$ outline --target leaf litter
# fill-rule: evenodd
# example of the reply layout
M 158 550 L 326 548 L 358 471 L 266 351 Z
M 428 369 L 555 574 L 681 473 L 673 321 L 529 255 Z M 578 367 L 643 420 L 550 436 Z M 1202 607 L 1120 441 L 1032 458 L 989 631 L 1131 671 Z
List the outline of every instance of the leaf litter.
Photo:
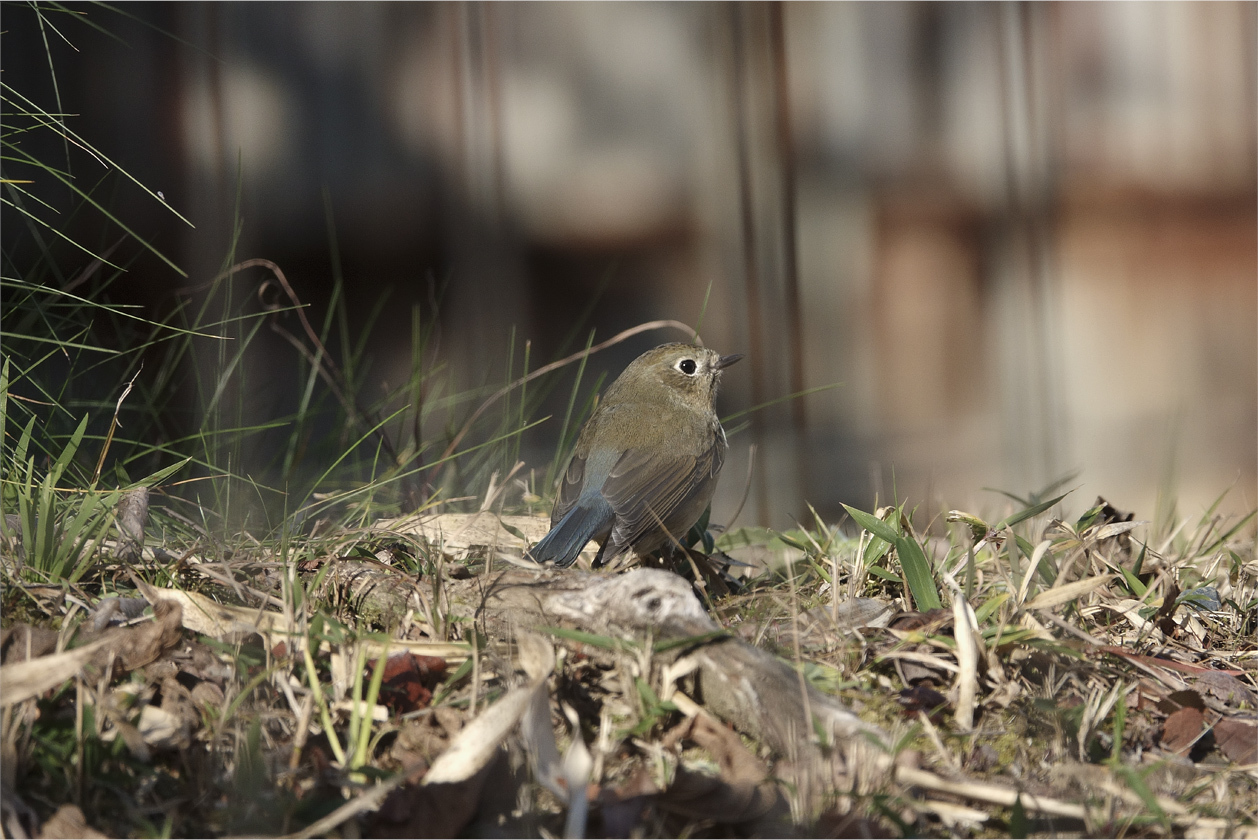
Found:
M 670 646 L 593 624 L 568 630 L 491 625 L 460 592 L 492 593 L 512 564 L 501 560 L 546 527 L 541 518 L 456 514 L 387 522 L 334 544 L 312 539 L 300 560 L 257 544 L 211 561 L 194 546 L 141 547 L 144 523 L 129 522 L 122 543 L 106 543 L 94 573 L 75 586 L 35 588 L 5 572 L 6 620 L 15 604 L 35 620 L 6 622 L 3 635 L 4 828 L 11 837 L 146 833 L 165 825 L 172 834 L 435 836 L 488 833 L 535 836 L 715 836 L 733 833 L 811 836 L 1059 836 L 1255 836 L 1258 748 L 1255 540 L 1215 517 L 1152 540 L 1145 525 L 1100 500 L 1074 523 L 1053 519 L 1042 502 L 995 524 L 961 511 L 922 531 L 904 507 L 854 515 L 855 525 L 760 536 L 791 548 L 764 552 L 747 529 L 717 538 L 714 553 L 663 565 L 692 581 L 718 631 Z M 855 730 L 798 727 L 788 735 L 747 724 L 704 673 L 733 642 L 775 656 L 796 699 L 831 697 L 860 717 Z

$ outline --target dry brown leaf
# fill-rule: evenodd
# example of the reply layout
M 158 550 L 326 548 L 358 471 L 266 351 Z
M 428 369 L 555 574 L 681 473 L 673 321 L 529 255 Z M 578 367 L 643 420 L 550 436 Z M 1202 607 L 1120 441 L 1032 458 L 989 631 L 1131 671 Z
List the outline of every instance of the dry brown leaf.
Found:
M 722 775 L 715 777 L 678 766 L 674 781 L 655 799 L 662 808 L 690 819 L 708 819 L 727 824 L 745 823 L 759 819 L 784 802 L 776 784 L 769 777 L 768 768 L 746 748 L 736 733 L 721 725 L 706 714 L 701 714 L 684 721 L 663 739 L 666 746 L 684 739 L 690 740 L 705 750 L 717 761 Z
M 119 536 L 114 552 L 117 558 L 126 563 L 135 563 L 141 560 L 145 539 L 145 525 L 148 513 L 150 492 L 148 487 L 140 486 L 125 492 L 117 505 L 116 524 Z
M 91 660 L 104 668 L 112 658 L 117 658 L 126 670 L 135 670 L 156 660 L 164 651 L 178 643 L 181 637 L 180 605 L 170 602 L 159 602 L 155 609 L 155 621 L 131 627 L 114 629 L 90 644 L 66 652 L 0 667 L 0 705 L 7 706 L 38 695 L 70 679 Z
M 1187 755 L 1201 734 L 1204 722 L 1201 710 L 1192 706 L 1186 706 L 1168 715 L 1163 730 L 1161 745 L 1163 749 L 1181 756 Z
M 136 670 L 158 659 L 163 652 L 179 643 L 182 637 L 182 605 L 174 601 L 162 600 L 154 604 L 154 621 L 116 630 L 106 637 L 109 642 L 105 651 L 97 653 L 96 659 L 99 663 L 108 655 L 117 655 L 126 671 Z
M 55 649 L 59 633 L 48 628 L 36 627 L 23 623 L 19 623 L 0 632 L 0 649 L 3 655 L 2 660 L 4 664 L 13 664 L 44 656 Z
M 1258 764 L 1258 724 L 1253 721 L 1230 717 L 1225 717 L 1213 726 L 1216 745 L 1222 754 L 1237 764 L 1248 765 Z
M 1255 699 L 1253 694 L 1247 686 L 1235 677 L 1220 671 L 1206 671 L 1199 674 L 1194 681 L 1195 688 L 1203 695 L 1212 697 L 1233 708 L 1244 706 L 1252 708 L 1255 704 Z
M 406 651 L 389 657 L 386 662 L 380 696 L 382 702 L 396 714 L 405 714 L 427 706 L 432 697 L 432 690 L 446 677 L 447 665 L 445 660 L 437 657 L 419 656 Z M 367 663 L 369 669 L 375 667 L 375 661 Z
M 194 686 L 190 693 L 190 700 L 201 710 L 221 707 L 226 699 L 222 689 L 215 682 L 201 681 Z
M 554 669 L 554 650 L 548 642 L 534 634 L 522 633 L 519 638 L 521 662 L 529 676 L 529 682 L 510 691 L 455 734 L 446 750 L 436 757 L 420 784 L 411 784 L 389 793 L 372 828 L 372 836 L 423 837 L 457 836 L 474 817 L 491 770 L 503 761 L 506 754 L 503 746 L 507 737 L 535 703 L 547 704 L 546 682 Z M 324 825 L 309 826 L 304 836 L 326 832 Z M 553 748 L 553 733 L 549 728 L 549 708 L 546 704 L 547 730 Z

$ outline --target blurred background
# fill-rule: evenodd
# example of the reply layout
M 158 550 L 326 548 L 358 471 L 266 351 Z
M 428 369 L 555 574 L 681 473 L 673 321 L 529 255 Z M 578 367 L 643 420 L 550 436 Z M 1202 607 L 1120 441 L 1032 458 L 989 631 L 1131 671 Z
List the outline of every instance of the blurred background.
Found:
M 726 374 L 719 409 L 728 415 L 805 390 L 833 386 L 730 421 L 734 434 L 712 521 L 723 522 L 737 509 L 755 455 L 742 523 L 785 527 L 854 506 L 905 498 L 931 515 L 955 506 L 982 513 L 1002 508 L 995 487 L 1024 496 L 1064 477 L 1076 513 L 1100 495 L 1143 520 L 1172 506 L 1195 518 L 1226 490 L 1222 511 L 1253 509 L 1258 448 L 1258 7 L 1253 3 L 160 3 L 78 6 L 43 20 L 25 5 L 4 7 L 3 81 L 46 108 L 190 220 L 191 228 L 126 179 L 113 179 L 97 194 L 115 217 L 169 256 L 186 278 L 134 243 L 110 301 L 154 307 L 178 289 L 194 293 L 232 262 L 265 257 L 280 266 L 315 324 L 324 321 L 336 279 L 344 281 L 347 336 L 365 335 L 372 363 L 364 388 L 397 386 L 411 368 L 413 319 L 433 324 L 425 365 L 445 364 L 457 387 L 499 386 L 521 368 L 527 341 L 530 369 L 644 321 L 670 317 L 699 327 L 706 345 L 749 357 Z M 240 365 L 251 386 L 233 409 L 249 425 L 290 415 L 303 394 L 296 351 L 265 330 Z M 685 337 L 667 330 L 639 335 L 592 358 L 583 388 L 655 344 Z M 555 418 L 524 435 L 519 457 L 544 473 L 560 434 Z M 18 272 L 39 238 L 6 216 L 6 272 Z M 535 414 L 562 417 L 575 374 L 569 369 Z M 259 437 L 239 471 L 265 470 L 268 442 Z M 100 162 L 66 147 L 89 185 Z

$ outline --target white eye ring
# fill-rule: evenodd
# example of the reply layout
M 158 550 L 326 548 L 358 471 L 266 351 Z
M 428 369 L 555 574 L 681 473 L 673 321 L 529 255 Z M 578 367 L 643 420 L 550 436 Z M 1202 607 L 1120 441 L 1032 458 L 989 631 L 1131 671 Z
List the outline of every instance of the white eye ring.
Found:
M 675 368 L 687 376 L 691 376 L 695 375 L 698 369 L 697 363 L 693 359 L 685 358 L 680 360 L 676 363 Z

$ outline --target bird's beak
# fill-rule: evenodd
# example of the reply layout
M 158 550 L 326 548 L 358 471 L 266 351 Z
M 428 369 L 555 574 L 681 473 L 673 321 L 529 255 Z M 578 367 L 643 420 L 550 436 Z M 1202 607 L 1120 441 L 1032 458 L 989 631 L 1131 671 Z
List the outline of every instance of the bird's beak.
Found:
M 744 354 L 733 354 L 719 357 L 715 367 L 719 370 L 722 370 L 734 364 L 743 358 Z

